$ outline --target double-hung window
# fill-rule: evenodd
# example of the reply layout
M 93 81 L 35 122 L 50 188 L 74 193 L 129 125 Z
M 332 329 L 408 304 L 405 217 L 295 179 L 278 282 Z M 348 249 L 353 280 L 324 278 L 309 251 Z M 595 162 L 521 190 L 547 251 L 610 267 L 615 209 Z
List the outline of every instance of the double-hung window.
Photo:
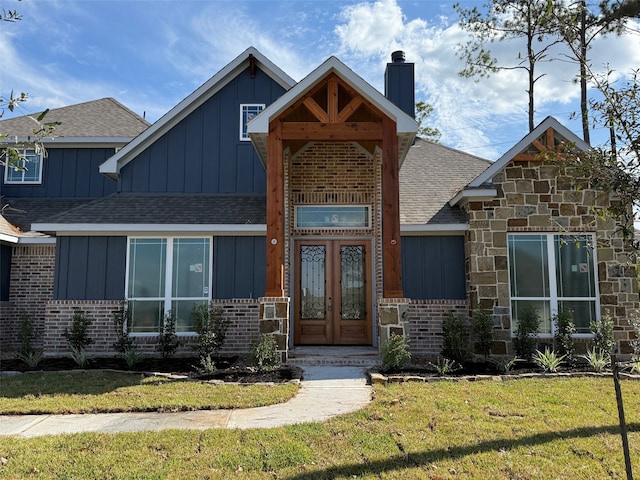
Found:
M 561 310 L 572 312 L 577 334 L 590 334 L 590 324 L 599 314 L 595 262 L 594 237 L 590 234 L 508 234 L 508 244 L 512 329 L 515 330 L 517 320 L 523 309 L 528 306 L 536 309 L 542 319 L 540 333 L 545 336 L 554 334 L 553 316 Z
M 194 305 L 206 304 L 210 298 L 211 270 L 210 266 L 211 250 L 211 238 L 173 238 L 129 238 L 127 289 L 127 297 L 132 324 L 129 330 L 133 333 L 159 333 L 162 324 L 170 315 L 176 320 L 176 332 L 194 332 L 194 327 L 191 312 Z
M 20 158 L 15 165 L 7 165 L 5 168 L 5 184 L 40 184 L 42 180 L 42 171 L 43 165 L 42 158 L 42 154 L 33 149 L 26 149 L 18 152 Z
M 265 104 L 240 104 L 240 140 L 249 142 L 250 138 L 247 132 L 247 123 L 260 113 L 265 108 Z

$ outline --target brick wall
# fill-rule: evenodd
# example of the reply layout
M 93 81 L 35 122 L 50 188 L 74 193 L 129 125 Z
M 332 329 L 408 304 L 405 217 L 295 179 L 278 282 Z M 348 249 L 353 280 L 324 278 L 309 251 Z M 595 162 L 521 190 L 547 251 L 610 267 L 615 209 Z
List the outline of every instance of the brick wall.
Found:
M 432 357 L 440 354 L 443 346 L 442 327 L 442 322 L 446 313 L 451 312 L 460 317 L 464 318 L 468 317 L 469 305 L 466 300 L 412 300 L 408 307 L 407 314 L 408 329 L 410 341 L 409 349 L 414 357 Z
M 615 324 L 615 337 L 622 353 L 628 353 L 631 330 L 627 320 L 631 311 L 639 308 L 635 268 L 627 262 L 629 252 L 616 229 L 614 221 L 595 218 L 588 206 L 605 206 L 609 200 L 607 196 L 590 188 L 587 183 L 576 178 L 569 172 L 559 172 L 558 167 L 540 160 L 513 161 L 492 178 L 498 194 L 496 199 L 484 201 L 473 201 L 468 203 L 469 223 L 465 246 L 470 305 L 493 309 L 496 326 L 497 353 L 512 353 L 507 234 L 514 232 L 540 232 L 557 233 L 594 232 L 596 239 L 597 277 L 602 314 L 611 313 Z
M 52 299 L 53 294 L 55 259 L 55 246 L 51 245 L 41 246 L 33 246 L 17 246 L 13 248 L 11 263 L 11 272 L 9 298 L 9 302 L 3 302 L 0 308 L 0 353 L 5 356 L 14 353 L 18 347 L 18 333 L 20 326 L 20 314 L 25 313 L 30 315 L 36 332 L 43 332 L 44 324 L 46 303 Z M 36 348 L 41 348 L 40 343 L 36 343 Z

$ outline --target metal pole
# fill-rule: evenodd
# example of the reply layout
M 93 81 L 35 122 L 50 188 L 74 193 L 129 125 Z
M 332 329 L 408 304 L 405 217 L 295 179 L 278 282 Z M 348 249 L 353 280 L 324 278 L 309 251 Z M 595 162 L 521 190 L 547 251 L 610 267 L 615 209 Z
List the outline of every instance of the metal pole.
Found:
M 611 359 L 613 371 L 613 375 L 616 397 L 619 418 L 625 463 L 627 480 L 633 480 L 631 461 L 628 440 L 628 432 L 626 424 L 623 402 L 619 379 L 619 370 L 616 355 L 612 355 Z

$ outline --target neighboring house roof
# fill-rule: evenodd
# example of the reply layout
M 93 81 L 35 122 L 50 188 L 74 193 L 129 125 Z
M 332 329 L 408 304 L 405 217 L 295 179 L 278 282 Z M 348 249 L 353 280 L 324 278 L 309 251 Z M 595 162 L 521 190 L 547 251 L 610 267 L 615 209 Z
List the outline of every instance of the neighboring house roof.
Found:
M 80 198 L 11 198 L 1 197 L 0 204 L 2 208 L 2 217 L 13 225 L 18 231 L 27 232 L 31 229 L 33 223 L 45 221 L 61 213 L 73 208 L 90 203 L 96 199 Z
M 119 139 L 123 142 L 127 142 L 132 138 L 137 136 L 148 128 L 150 123 L 111 97 L 101 99 L 50 110 L 44 118 L 42 122 L 61 122 L 54 130 L 54 139 L 43 139 L 44 142 L 64 143 L 72 141 L 98 141 L 106 139 Z M 16 137 L 23 140 L 34 135 L 33 129 L 38 127 L 35 120 L 41 113 L 31 114 L 0 121 L 0 133 L 7 137 L 5 141 L 11 141 Z
M 489 166 L 491 162 L 487 160 L 435 143 L 417 137 L 415 144 L 409 151 L 399 174 L 400 190 L 400 216 L 402 225 L 427 225 L 437 229 L 436 225 L 464 224 L 468 221 L 465 212 L 459 208 L 450 206 L 448 203 L 455 194 Z
M 196 90 L 163 116 L 147 130 L 128 144 L 100 166 L 100 172 L 116 179 L 121 168 L 137 156 L 141 152 L 203 104 L 247 68 L 253 60 L 259 68 L 286 90 L 294 85 L 295 81 L 257 50 L 253 47 L 249 47 Z
M 247 131 L 254 145 L 264 164 L 266 164 L 267 154 L 267 141 L 270 121 L 279 116 L 288 108 L 302 98 L 317 83 L 331 73 L 336 75 L 386 115 L 396 122 L 400 163 L 401 165 L 412 143 L 418 129 L 418 123 L 377 90 L 350 69 L 338 59 L 332 56 L 259 114 L 247 124 Z
M 266 221 L 266 197 L 261 195 L 209 194 L 164 194 L 116 193 L 70 210 L 53 217 L 46 219 L 46 223 L 39 223 L 32 225 L 36 230 L 48 232 L 98 232 L 105 231 L 118 232 L 169 231 L 225 231 L 224 225 L 234 225 L 228 231 L 245 232 L 263 232 Z

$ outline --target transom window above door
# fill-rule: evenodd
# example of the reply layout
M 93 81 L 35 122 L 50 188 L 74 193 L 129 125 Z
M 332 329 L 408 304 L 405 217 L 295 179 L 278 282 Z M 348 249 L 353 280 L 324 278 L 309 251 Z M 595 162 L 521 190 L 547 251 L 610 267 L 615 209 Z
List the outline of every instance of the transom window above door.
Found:
M 352 205 L 348 206 L 330 205 L 315 205 L 311 206 L 295 206 L 295 224 L 296 228 L 322 228 L 345 229 L 355 229 L 370 228 L 371 224 L 370 214 L 371 210 L 370 206 L 366 205 Z

